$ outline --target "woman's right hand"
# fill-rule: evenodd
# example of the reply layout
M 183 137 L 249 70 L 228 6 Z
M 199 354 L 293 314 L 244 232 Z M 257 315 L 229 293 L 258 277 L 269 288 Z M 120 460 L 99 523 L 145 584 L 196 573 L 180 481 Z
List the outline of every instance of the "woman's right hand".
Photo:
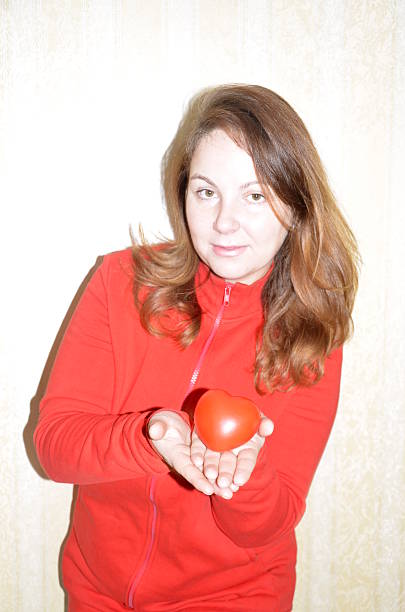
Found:
M 199 468 L 195 466 L 191 460 L 191 433 L 190 428 L 178 413 L 171 411 L 160 411 L 149 420 L 148 427 L 148 434 L 152 445 L 159 454 L 168 465 L 188 481 L 194 488 L 207 495 L 212 495 L 214 492 L 228 499 L 232 496 L 232 492 L 226 488 L 221 489 L 207 479 Z

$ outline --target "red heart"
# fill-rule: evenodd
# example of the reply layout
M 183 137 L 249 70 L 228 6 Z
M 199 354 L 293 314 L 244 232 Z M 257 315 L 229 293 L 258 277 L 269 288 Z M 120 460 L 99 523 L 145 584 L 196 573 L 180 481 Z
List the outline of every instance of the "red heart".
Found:
M 258 430 L 260 422 L 260 414 L 258 408 L 251 400 L 241 397 L 235 397 L 222 390 L 213 389 L 204 393 L 198 401 L 194 413 L 194 423 L 198 436 L 205 445 L 212 450 L 220 452 L 238 447 L 251 439 Z

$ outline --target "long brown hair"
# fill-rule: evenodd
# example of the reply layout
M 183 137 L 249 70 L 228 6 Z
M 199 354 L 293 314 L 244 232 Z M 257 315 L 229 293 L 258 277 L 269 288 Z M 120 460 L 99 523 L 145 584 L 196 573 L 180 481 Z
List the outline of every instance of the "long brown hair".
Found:
M 144 327 L 152 334 L 171 335 L 183 348 L 194 340 L 200 329 L 201 312 L 195 295 L 194 278 L 199 261 L 190 239 L 185 213 L 185 202 L 191 159 L 200 139 L 215 129 L 222 129 L 251 156 L 259 182 L 275 194 L 289 210 L 288 235 L 274 259 L 274 266 L 262 293 L 264 323 L 257 340 L 256 360 L 254 366 L 256 390 L 285 388 L 298 384 L 313 384 L 322 376 L 325 357 L 349 337 L 352 330 L 351 314 L 357 289 L 359 257 L 355 238 L 337 206 L 320 159 L 311 138 L 302 121 L 286 101 L 270 90 L 259 85 L 222 85 L 204 90 L 192 99 L 174 138 L 162 159 L 162 182 L 166 205 L 174 239 L 161 244 L 159 248 L 150 246 L 141 235 L 141 245 L 134 244 L 133 256 L 135 264 L 135 299 Z M 169 314 L 175 312 L 181 315 L 173 318 Z

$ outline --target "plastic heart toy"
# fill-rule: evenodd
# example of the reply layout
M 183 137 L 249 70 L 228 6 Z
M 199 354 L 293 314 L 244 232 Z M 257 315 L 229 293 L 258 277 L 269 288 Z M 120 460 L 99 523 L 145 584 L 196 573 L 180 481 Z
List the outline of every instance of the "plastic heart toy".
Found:
M 198 401 L 194 413 L 194 423 L 197 434 L 203 443 L 212 450 L 221 452 L 235 448 L 249 441 L 258 430 L 261 418 L 258 408 L 251 400 L 241 397 L 235 397 L 220 389 L 213 389 L 204 393 Z

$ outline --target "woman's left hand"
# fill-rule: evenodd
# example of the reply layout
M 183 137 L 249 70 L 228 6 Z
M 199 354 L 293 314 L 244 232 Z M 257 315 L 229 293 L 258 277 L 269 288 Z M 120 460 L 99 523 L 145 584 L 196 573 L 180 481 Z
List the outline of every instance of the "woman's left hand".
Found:
M 205 476 L 212 484 L 214 488 L 214 492 L 220 495 L 224 489 L 233 492 L 237 492 L 240 486 L 244 485 L 249 479 L 255 466 L 259 452 L 268 436 L 273 432 L 274 426 L 273 422 L 263 415 L 258 432 L 246 443 L 236 448 L 229 451 L 217 452 L 207 448 L 199 438 L 194 429 L 192 434 L 191 447 L 191 459 L 194 465 L 200 469 Z

